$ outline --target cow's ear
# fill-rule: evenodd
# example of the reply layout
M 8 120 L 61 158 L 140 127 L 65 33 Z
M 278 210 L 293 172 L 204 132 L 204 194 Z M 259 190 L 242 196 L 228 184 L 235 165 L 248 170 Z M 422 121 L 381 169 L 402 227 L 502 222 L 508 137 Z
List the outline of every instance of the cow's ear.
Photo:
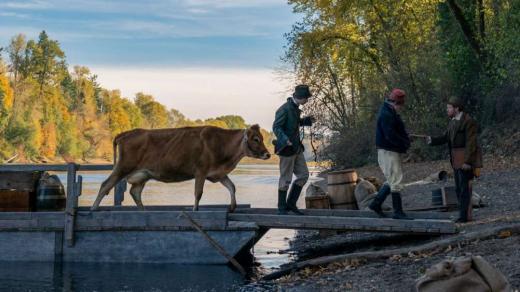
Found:
M 253 131 L 254 130 L 259 131 L 260 129 L 259 125 L 257 124 L 255 124 L 250 127 Z

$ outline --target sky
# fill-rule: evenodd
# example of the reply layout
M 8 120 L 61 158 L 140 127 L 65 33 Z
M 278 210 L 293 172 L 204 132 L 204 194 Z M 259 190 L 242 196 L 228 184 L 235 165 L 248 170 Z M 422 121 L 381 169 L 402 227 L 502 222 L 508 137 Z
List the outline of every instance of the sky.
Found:
M 34 40 L 43 29 L 51 38 L 59 41 L 70 67 L 80 65 L 89 67 L 103 87 L 109 89 L 120 89 L 124 97 L 133 98 L 137 92 L 152 94 L 156 100 L 171 108 L 179 110 L 190 119 L 205 118 L 234 114 L 243 116 L 248 124 L 258 124 L 267 129 L 271 128 L 275 110 L 283 103 L 294 85 L 290 77 L 281 78 L 278 69 L 284 65 L 280 60 L 286 44 L 284 36 L 300 18 L 284 0 L 156 0 L 152 1 L 122 0 L 109 1 L 105 0 L 0 0 L 0 46 L 5 47 L 14 35 L 21 33 Z

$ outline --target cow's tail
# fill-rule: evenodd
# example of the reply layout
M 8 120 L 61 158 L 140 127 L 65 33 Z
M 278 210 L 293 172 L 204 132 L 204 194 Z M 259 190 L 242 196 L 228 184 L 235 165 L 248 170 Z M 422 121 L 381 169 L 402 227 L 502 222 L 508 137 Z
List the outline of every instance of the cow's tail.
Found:
M 113 143 L 113 163 L 114 167 L 116 164 L 116 160 L 117 154 L 116 149 L 117 151 L 117 140 L 118 139 L 114 138 Z
M 113 163 L 115 167 L 117 160 L 117 146 L 120 145 L 121 140 L 124 138 L 132 136 L 141 131 L 143 129 L 135 129 L 131 130 L 120 133 L 114 137 L 113 142 Z
M 117 160 L 117 147 L 121 139 L 129 133 L 129 131 L 125 132 L 120 133 L 114 137 L 113 142 L 113 161 L 114 167 L 115 167 Z

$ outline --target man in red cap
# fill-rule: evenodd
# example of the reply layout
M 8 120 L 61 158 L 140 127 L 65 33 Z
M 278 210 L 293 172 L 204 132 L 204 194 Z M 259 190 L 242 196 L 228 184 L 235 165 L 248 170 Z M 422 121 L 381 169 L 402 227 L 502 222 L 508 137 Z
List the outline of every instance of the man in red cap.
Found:
M 378 116 L 376 134 L 376 143 L 378 154 L 378 163 L 386 179 L 386 181 L 374 199 L 368 207 L 382 217 L 385 217 L 381 207 L 387 196 L 391 193 L 394 212 L 393 219 L 411 219 L 403 212 L 401 195 L 403 174 L 402 167 L 402 160 L 401 156 L 406 153 L 410 146 L 410 139 L 399 113 L 403 109 L 405 98 L 405 92 L 400 89 L 393 89 L 389 96 L 381 107 Z

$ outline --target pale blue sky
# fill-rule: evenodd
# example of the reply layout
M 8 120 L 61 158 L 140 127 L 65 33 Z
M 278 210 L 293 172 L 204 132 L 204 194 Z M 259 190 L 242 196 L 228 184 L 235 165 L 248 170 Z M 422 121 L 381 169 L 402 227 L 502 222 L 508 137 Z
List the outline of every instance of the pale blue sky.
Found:
M 18 33 L 24 33 L 30 38 L 36 38 L 40 30 L 46 30 L 51 38 L 59 41 L 67 56 L 69 65 L 85 65 L 98 75 L 101 85 L 111 89 L 120 89 L 125 96 L 132 97 L 138 90 L 150 93 L 167 106 L 177 108 L 191 118 L 203 118 L 224 114 L 240 114 L 250 123 L 259 123 L 265 127 L 269 127 L 276 108 L 283 100 L 292 84 L 288 82 L 281 82 L 272 71 L 281 64 L 279 59 L 286 43 L 283 36 L 300 17 L 292 13 L 292 8 L 283 0 L 161 0 L 157 1 L 53 0 L 32 0 L 26 1 L 0 0 L 0 46 L 7 46 L 11 37 Z

